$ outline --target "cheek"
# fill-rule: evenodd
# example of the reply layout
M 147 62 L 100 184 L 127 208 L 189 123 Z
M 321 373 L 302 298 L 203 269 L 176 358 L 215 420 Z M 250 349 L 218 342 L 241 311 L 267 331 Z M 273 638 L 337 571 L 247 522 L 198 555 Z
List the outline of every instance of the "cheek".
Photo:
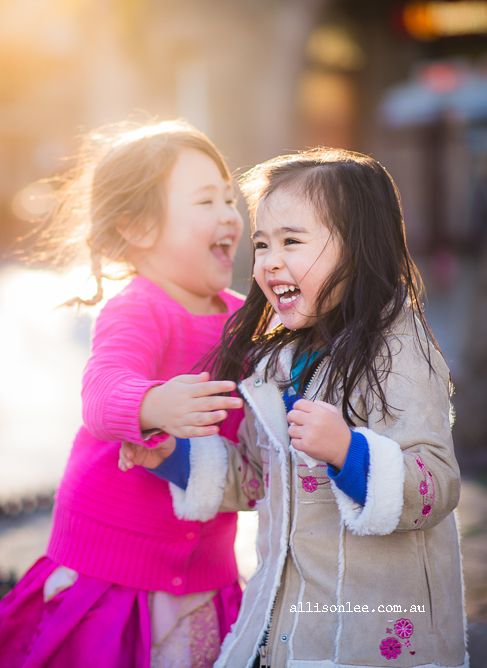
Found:
M 320 257 L 319 255 L 314 263 L 310 263 L 311 267 L 304 279 L 309 284 L 321 287 L 326 279 L 331 275 L 335 268 L 337 263 L 334 254 L 323 253 Z
M 263 268 L 263 262 L 264 262 L 263 258 L 256 257 L 255 259 L 253 272 L 255 280 L 261 289 L 266 295 L 269 290 L 265 280 L 265 272 Z
M 243 219 L 238 214 L 238 218 L 237 223 L 235 227 L 236 235 L 237 233 L 237 238 L 240 239 L 243 233 L 244 227 Z

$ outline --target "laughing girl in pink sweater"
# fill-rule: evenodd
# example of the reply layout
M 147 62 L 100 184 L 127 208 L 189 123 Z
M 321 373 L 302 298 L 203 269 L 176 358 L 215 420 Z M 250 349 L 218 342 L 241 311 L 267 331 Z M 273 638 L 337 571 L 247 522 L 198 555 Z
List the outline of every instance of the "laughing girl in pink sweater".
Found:
M 236 209 L 230 174 L 219 152 L 205 136 L 183 122 L 171 122 L 120 130 L 109 137 L 95 134 L 85 148 L 76 177 L 65 184 L 51 234 L 60 254 L 69 249 L 84 227 L 83 240 L 88 246 L 99 292 L 87 305 L 102 300 L 101 276 L 107 262 L 121 262 L 135 274 L 130 284 L 103 307 L 95 326 L 91 355 L 83 379 L 83 425 L 78 433 L 56 499 L 52 532 L 46 555 L 38 561 L 0 605 L 0 668 L 82 668 L 99 665 L 105 668 L 210 667 L 218 655 L 222 639 L 237 616 L 240 596 L 233 546 L 236 529 L 236 513 L 223 513 L 206 522 L 180 520 L 174 514 L 168 485 L 139 466 L 125 475 L 117 468 L 118 450 L 123 440 L 163 449 L 167 432 L 183 438 L 216 434 L 229 409 L 234 409 L 220 428 L 222 434 L 235 441 L 243 401 L 233 396 L 213 396 L 236 388 L 232 382 L 210 382 L 208 373 L 197 374 L 198 363 L 220 339 L 224 322 L 242 303 L 241 297 L 227 290 L 232 278 L 233 260 L 243 223 Z

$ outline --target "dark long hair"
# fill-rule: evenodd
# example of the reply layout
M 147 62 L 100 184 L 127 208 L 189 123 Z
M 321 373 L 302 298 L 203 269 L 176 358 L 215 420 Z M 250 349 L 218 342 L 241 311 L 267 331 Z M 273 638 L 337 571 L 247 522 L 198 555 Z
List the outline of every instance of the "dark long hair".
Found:
M 391 354 L 385 338 L 406 304 L 417 317 L 428 338 L 438 347 L 423 315 L 420 298 L 423 288 L 421 279 L 407 249 L 399 192 L 390 175 L 377 161 L 365 155 L 335 149 L 319 148 L 311 151 L 280 157 L 257 166 L 241 177 L 241 188 L 248 202 L 254 227 L 258 205 L 279 190 L 284 190 L 311 204 L 318 220 L 340 239 L 342 250 L 337 266 L 321 287 L 316 304 L 316 321 L 312 326 L 292 331 L 281 325 L 269 330 L 275 313 L 253 277 L 246 303 L 226 322 L 221 346 L 212 363 L 215 377 L 237 381 L 252 373 L 261 359 L 270 353 L 265 375 L 275 372 L 279 355 L 285 346 L 294 343 L 293 360 L 305 353 L 321 350 L 321 358 L 330 354 L 328 371 L 319 392 L 321 399 L 336 404 L 339 385 L 343 393 L 343 418 L 353 427 L 355 411 L 352 406 L 352 394 L 359 380 L 365 376 L 368 385 L 379 400 L 384 415 L 391 412 L 381 386 L 391 367 Z M 339 285 L 343 289 L 341 302 L 329 311 L 325 306 Z M 302 393 L 309 379 L 309 372 L 300 375 L 298 392 Z M 423 351 L 431 368 L 428 343 Z

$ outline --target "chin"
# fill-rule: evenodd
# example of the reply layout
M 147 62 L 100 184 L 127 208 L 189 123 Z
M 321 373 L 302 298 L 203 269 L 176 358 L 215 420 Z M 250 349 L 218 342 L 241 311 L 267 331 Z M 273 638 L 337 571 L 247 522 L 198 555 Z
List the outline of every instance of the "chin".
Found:
M 215 282 L 212 286 L 212 290 L 215 294 L 225 289 L 230 287 L 232 280 L 232 276 L 230 275 L 226 280 L 222 280 L 218 282 Z
M 299 318 L 294 319 L 292 318 L 287 319 L 281 317 L 281 321 L 284 326 L 285 327 L 290 330 L 294 330 L 307 328 L 312 326 L 313 323 L 307 321 Z

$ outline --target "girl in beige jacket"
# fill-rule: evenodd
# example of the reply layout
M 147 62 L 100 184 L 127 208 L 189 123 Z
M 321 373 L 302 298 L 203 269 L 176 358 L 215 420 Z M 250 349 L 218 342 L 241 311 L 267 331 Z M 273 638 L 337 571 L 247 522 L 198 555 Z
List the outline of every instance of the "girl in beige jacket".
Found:
M 228 322 L 213 368 L 217 377 L 242 381 L 239 387 L 247 408 L 236 445 L 217 435 L 177 442 L 175 451 L 154 472 L 179 484 L 170 483 L 177 515 L 186 520 L 207 520 L 221 510 L 259 509 L 258 566 L 246 589 L 239 618 L 224 643 L 216 667 L 240 668 L 258 666 L 304 668 L 469 666 L 465 649 L 461 565 L 454 511 L 459 499 L 460 477 L 451 439 L 449 371 L 424 318 L 418 296 L 419 277 L 407 250 L 398 192 L 389 174 L 373 158 L 348 152 L 322 149 L 278 158 L 255 168 L 242 181 L 253 217 L 255 257 L 254 276 L 246 304 Z M 122 465 L 141 462 L 140 453 L 127 447 L 122 453 Z M 145 465 L 157 466 L 163 457 L 153 450 Z M 193 424 L 204 424 L 204 405 Z M 273 326 L 276 312 L 281 324 Z

